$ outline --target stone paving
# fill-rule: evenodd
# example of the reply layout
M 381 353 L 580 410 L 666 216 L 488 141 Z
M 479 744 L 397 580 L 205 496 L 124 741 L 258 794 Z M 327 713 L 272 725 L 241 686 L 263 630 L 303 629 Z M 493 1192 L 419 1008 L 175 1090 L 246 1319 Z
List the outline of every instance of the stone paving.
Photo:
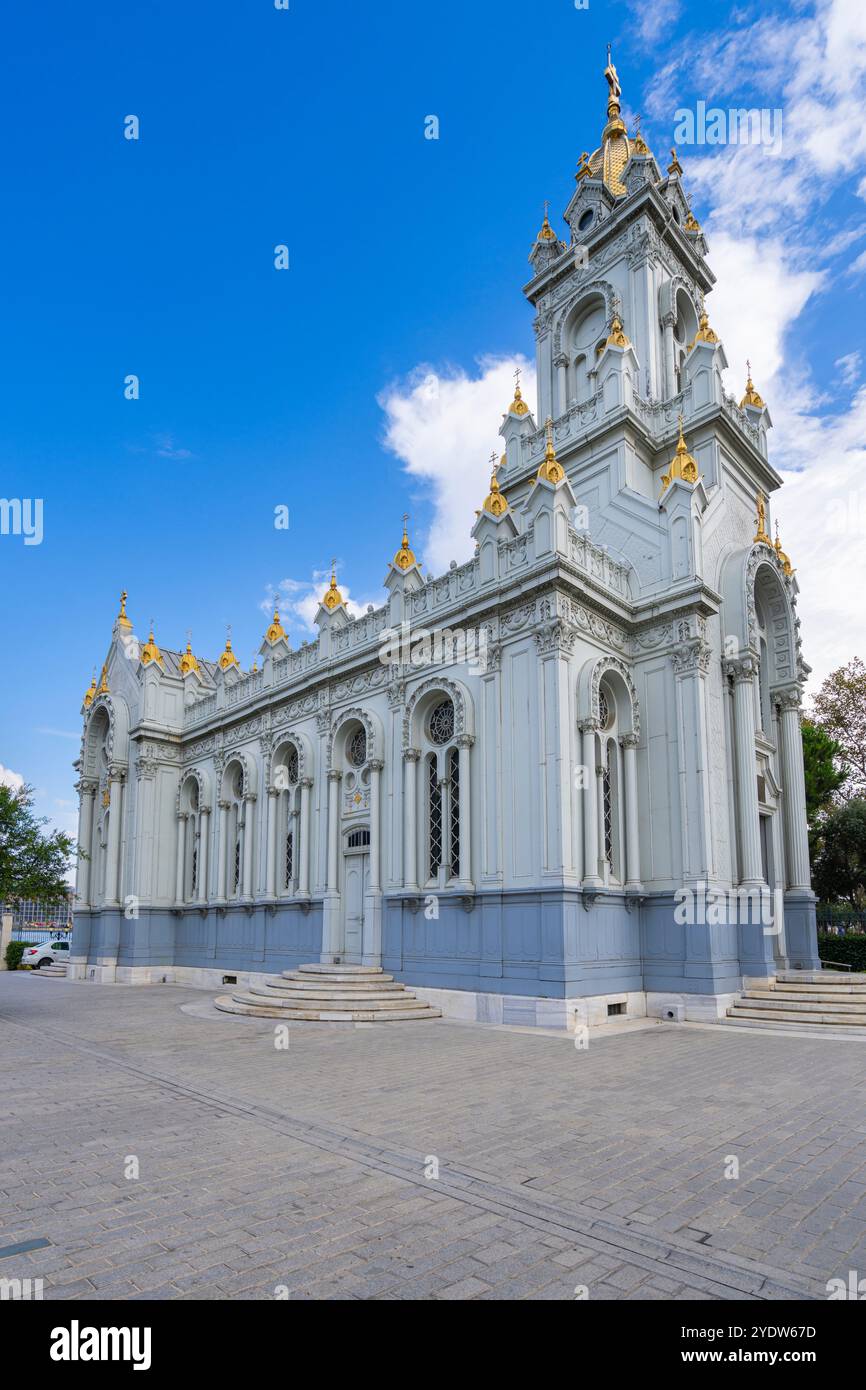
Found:
M 825 1298 L 828 1278 L 866 1271 L 866 1051 L 860 1041 L 783 1036 L 716 1027 L 665 1025 L 594 1038 L 583 1052 L 564 1036 L 443 1021 L 374 1025 L 290 1024 L 288 1049 L 277 1049 L 273 1022 L 216 1014 L 207 994 L 187 988 L 102 986 L 0 973 L 0 1040 L 4 1065 L 0 1107 L 0 1247 L 47 1238 L 47 1248 L 0 1258 L 0 1278 L 43 1278 L 45 1298 L 546 1299 L 757 1299 Z

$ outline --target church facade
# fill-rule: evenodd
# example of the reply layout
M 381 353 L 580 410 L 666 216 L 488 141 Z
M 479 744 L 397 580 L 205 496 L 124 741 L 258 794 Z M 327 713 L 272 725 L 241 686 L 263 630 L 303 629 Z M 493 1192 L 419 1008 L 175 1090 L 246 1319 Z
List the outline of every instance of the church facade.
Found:
M 622 121 L 616 70 L 608 63 L 608 115 L 598 150 L 582 156 L 561 239 L 546 216 L 532 248 L 526 295 L 535 312 L 537 415 L 517 388 L 501 423 L 502 453 L 473 526 L 474 557 L 439 576 L 424 575 L 405 532 L 386 575 L 387 602 L 351 618 L 333 574 L 317 613 L 318 640 L 292 648 L 276 612 L 261 646 L 261 668 L 243 672 L 229 644 L 216 661 L 136 641 L 123 600 L 101 676 L 86 693 L 79 772 L 80 858 L 70 976 L 147 983 L 169 979 L 218 988 L 317 961 L 379 965 L 453 1016 L 557 1025 L 619 1013 L 715 1019 L 748 977 L 819 965 L 808 853 L 800 714 L 803 679 L 795 570 L 770 529 L 771 497 L 782 481 L 768 460 L 769 411 L 749 378 L 740 404 L 722 386 L 726 358 L 703 301 L 714 285 L 703 233 L 690 209 L 676 152 L 665 169 Z

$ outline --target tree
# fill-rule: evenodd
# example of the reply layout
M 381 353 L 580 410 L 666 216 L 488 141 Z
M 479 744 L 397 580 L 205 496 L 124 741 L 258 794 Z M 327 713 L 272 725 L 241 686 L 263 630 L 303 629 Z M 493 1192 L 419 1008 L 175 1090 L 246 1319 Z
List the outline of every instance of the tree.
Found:
M 53 901 L 63 900 L 69 890 L 66 877 L 76 845 L 71 837 L 58 830 L 46 835 L 42 828 L 48 823 L 47 818 L 36 816 L 33 810 L 33 788 L 25 785 L 17 789 L 0 784 L 0 902 L 31 898 Z
M 848 776 L 847 768 L 838 766 L 838 762 L 843 756 L 841 745 L 828 735 L 823 728 L 808 719 L 803 719 L 802 729 L 807 818 L 810 828 L 814 827 L 820 813 L 829 807 Z
M 839 668 L 826 678 L 814 700 L 813 722 L 840 745 L 842 762 L 849 772 L 846 796 L 863 796 L 866 792 L 866 666 L 858 656 L 847 665 Z
M 866 902 L 866 798 L 855 798 L 832 810 L 823 821 L 821 828 L 821 847 L 813 871 L 813 884 L 818 895 L 824 901 L 846 900 L 855 907 L 862 908 Z

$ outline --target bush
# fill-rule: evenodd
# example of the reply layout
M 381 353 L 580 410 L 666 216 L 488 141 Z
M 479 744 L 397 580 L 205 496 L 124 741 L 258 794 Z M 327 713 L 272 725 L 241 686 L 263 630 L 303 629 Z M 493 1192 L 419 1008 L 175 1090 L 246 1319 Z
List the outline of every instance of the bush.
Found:
M 818 934 L 819 957 L 824 961 L 850 965 L 856 971 L 866 971 L 866 935 L 850 935 L 843 937 L 834 935 Z
M 25 949 L 35 943 L 24 941 L 13 940 L 8 943 L 5 954 L 5 962 L 9 970 L 13 971 L 18 969 Z

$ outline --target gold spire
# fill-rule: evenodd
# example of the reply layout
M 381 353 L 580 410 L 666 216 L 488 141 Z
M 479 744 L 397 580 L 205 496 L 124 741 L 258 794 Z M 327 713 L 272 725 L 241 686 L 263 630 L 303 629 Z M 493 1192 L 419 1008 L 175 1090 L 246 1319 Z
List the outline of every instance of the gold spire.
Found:
M 545 456 L 537 472 L 537 478 L 545 480 L 555 485 L 562 481 L 565 476 L 563 468 L 556 457 L 553 439 L 553 430 L 552 421 L 549 417 L 546 423 L 546 441 Z
M 632 141 L 633 153 L 643 156 L 648 156 L 650 151 L 643 138 L 640 128 L 641 117 L 639 113 L 635 115 L 635 133 Z
M 235 655 L 232 650 L 231 637 L 227 635 L 225 648 L 218 661 L 218 665 L 221 670 L 225 671 L 234 666 L 239 668 L 239 664 Z
M 765 408 L 765 402 L 755 389 L 752 380 L 750 366 L 750 362 L 747 361 L 747 380 L 745 393 L 740 403 L 740 409 L 749 406 L 760 410 Z
M 773 549 L 773 544 L 766 530 L 766 498 L 759 490 L 756 500 L 756 532 L 753 540 L 753 544 L 762 543 Z
M 132 624 L 126 614 L 127 591 L 123 590 L 120 595 L 120 611 L 116 620 L 116 624 L 127 629 L 132 629 Z
M 155 661 L 161 667 L 163 667 L 163 659 L 160 651 L 154 640 L 154 632 L 151 626 L 148 642 L 141 648 L 140 655 L 140 660 L 142 665 L 147 665 Z
M 670 462 L 668 473 L 662 475 L 662 495 L 674 479 L 678 478 L 690 485 L 697 483 L 699 475 L 696 461 L 688 451 L 684 435 L 683 422 L 683 415 L 679 414 L 679 437 L 674 458 Z
M 403 571 L 407 570 L 417 563 L 416 558 L 409 545 L 407 528 L 408 514 L 403 515 L 403 529 L 401 547 L 395 554 L 392 562 L 395 567 Z
M 110 693 L 107 678 L 107 664 L 103 664 L 100 680 L 100 684 L 98 689 L 97 694 L 101 695 Z
M 279 611 L 276 605 L 273 614 L 273 619 L 265 634 L 265 639 L 271 644 L 287 636 L 280 620 Z
M 89 708 L 93 702 L 97 692 L 97 687 L 94 667 L 91 683 L 83 699 L 83 704 L 85 708 Z
M 199 666 L 197 660 L 192 652 L 190 639 L 188 638 L 185 652 L 182 656 L 179 664 L 179 668 L 182 676 L 195 672 L 199 672 Z
M 329 587 L 322 599 L 322 604 L 328 611 L 332 611 L 344 602 L 336 582 L 335 561 L 332 561 L 332 572 Z
M 627 191 L 621 181 L 621 176 L 630 156 L 632 147 L 621 114 L 621 88 L 616 70 L 611 59 L 610 44 L 607 53 L 608 62 L 603 74 L 608 84 L 607 123 L 603 131 L 601 144 L 588 159 L 583 154 L 576 177 L 578 181 L 587 176 L 600 177 L 614 195 L 623 195 Z
M 788 556 L 782 549 L 779 533 L 779 524 L 777 520 L 776 525 L 776 538 L 774 544 L 774 548 L 778 558 L 782 564 L 784 573 L 788 577 L 793 575 L 794 569 Z
M 702 305 L 698 330 L 691 345 L 692 348 L 699 342 L 704 342 L 713 345 L 717 344 L 720 340 L 717 334 L 710 326 L 707 312 L 703 304 Z
M 549 223 L 548 214 L 548 201 L 546 200 L 544 206 L 545 209 L 543 222 L 536 240 L 557 240 L 556 234 Z
M 482 505 L 482 509 L 497 518 L 505 513 L 508 509 L 508 503 L 500 489 L 496 474 L 496 456 L 495 451 L 491 455 L 490 460 L 492 469 L 489 493 Z
M 672 158 L 671 162 L 667 167 L 667 173 L 670 175 L 676 175 L 682 177 L 683 173 L 682 167 L 678 159 L 675 147 L 671 147 L 671 152 Z
M 624 348 L 630 345 L 630 341 L 624 333 L 621 319 L 615 314 L 611 324 L 611 332 L 606 341 L 608 345 L 613 345 L 622 348 Z
M 516 368 L 514 373 L 515 379 L 515 389 L 514 398 L 506 413 L 514 414 L 521 416 L 528 414 L 529 408 L 522 398 L 520 387 L 520 368 Z

